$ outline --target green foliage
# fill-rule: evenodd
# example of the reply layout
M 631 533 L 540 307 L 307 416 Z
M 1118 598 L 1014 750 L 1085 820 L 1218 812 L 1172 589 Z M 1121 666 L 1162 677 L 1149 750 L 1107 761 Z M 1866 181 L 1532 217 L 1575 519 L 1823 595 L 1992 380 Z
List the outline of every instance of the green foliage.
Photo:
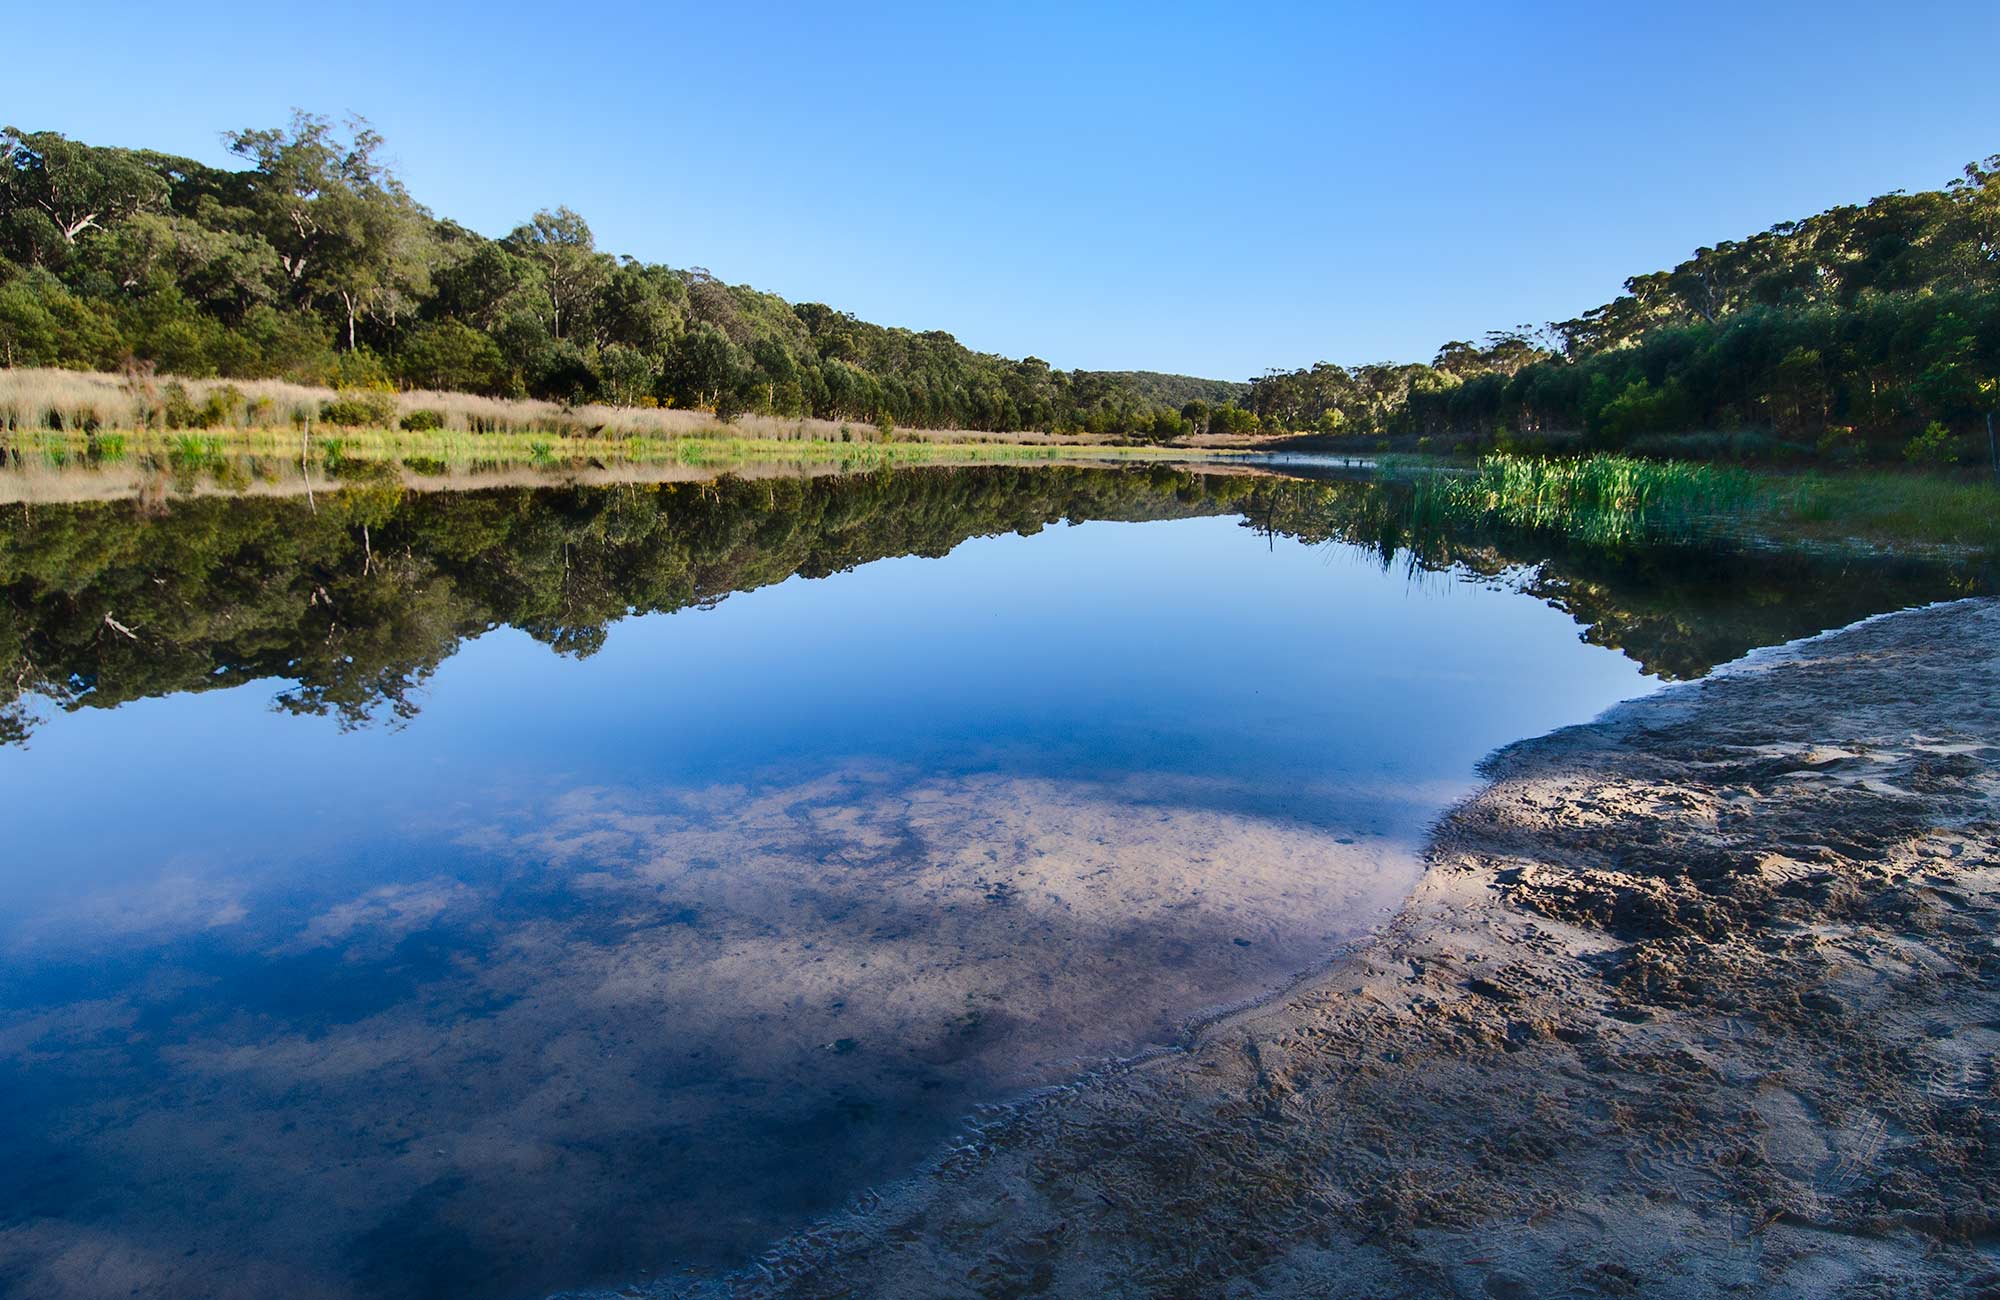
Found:
M 1428 364 L 1316 365 L 1239 384 L 1146 372 L 1060 371 L 1032 355 L 1018 360 L 971 351 L 946 332 L 883 328 L 819 303 L 794 304 L 707 273 L 616 258 L 598 247 L 586 219 L 563 206 L 541 211 L 497 241 L 425 211 L 383 160 L 384 141 L 361 119 L 337 124 L 303 112 L 285 126 L 229 133 L 241 172 L 160 154 L 88 146 L 49 132 L 0 132 L 0 364 L 114 371 L 130 360 L 182 377 L 280 378 L 347 389 L 420 388 L 635 407 L 658 406 L 911 428 L 1034 430 L 1147 440 L 1308 430 L 1372 444 L 1400 436 L 1487 438 L 1500 425 L 1520 444 L 1739 458 L 1812 457 L 1823 443 L 1843 460 L 1892 461 L 1933 422 L 1962 437 L 1983 421 L 2000 354 L 2000 157 L 1972 166 L 1946 189 L 1881 197 L 1703 249 L 1672 269 L 1629 279 L 1625 294 L 1572 320 L 1446 343 Z
M 396 376 L 409 387 L 492 394 L 505 389 L 506 366 L 498 346 L 492 338 L 462 321 L 448 319 L 416 326 L 404 337 L 395 355 Z
M 1502 523 L 1511 527 L 1581 536 L 1599 544 L 1688 535 L 1701 520 L 1739 508 L 1753 496 L 1754 481 L 1742 471 L 1676 461 L 1660 462 L 1604 454 L 1580 459 L 1557 459 L 1500 454 L 1484 457 L 1473 475 L 1430 474 L 1419 480 L 1413 517 L 1422 525 Z
M 1952 463 L 1956 458 L 1955 439 L 1941 422 L 1933 421 L 1906 444 L 1902 453 L 1905 460 L 1918 465 L 1940 466 Z
M 945 332 L 881 328 L 819 304 L 794 304 L 706 273 L 617 259 L 598 248 L 586 219 L 563 206 L 539 212 L 497 242 L 434 216 L 414 202 L 382 159 L 383 140 L 361 119 L 335 123 L 303 112 L 284 127 L 231 132 L 226 139 L 248 169 L 234 173 L 163 155 L 96 148 L 49 133 L 0 135 L 0 364 L 114 370 L 130 357 L 171 375 L 279 378 L 346 389 L 390 386 L 641 407 L 657 405 L 794 418 L 806 416 L 917 428 L 1062 431 L 1155 437 L 1158 412 L 1241 399 L 1248 386 L 1143 372 L 1060 372 L 1033 356 L 1019 361 L 970 351 Z
M 1749 459 L 1814 455 L 1821 443 L 1842 460 L 1890 461 L 1932 422 L 1968 435 L 1994 401 L 1984 389 L 2000 368 L 2000 171 L 1998 157 L 1973 165 L 1946 190 L 1888 196 L 1777 226 L 1752 238 L 1703 249 L 1671 271 L 1634 277 L 1618 300 L 1541 331 L 1524 328 L 1489 335 L 1485 346 L 1450 342 L 1429 365 L 1315 366 L 1255 380 L 1250 404 L 1267 422 L 1357 436 L 1457 434 L 1482 438 L 1501 425 L 1516 444 L 1546 445 L 1581 434 L 1588 446 Z
M 399 419 L 399 426 L 402 430 L 412 432 L 426 432 L 439 430 L 445 427 L 445 419 L 442 413 L 429 409 L 417 409 Z
M 1255 432 L 1259 426 L 1259 416 L 1232 402 L 1214 408 L 1210 413 L 1209 432 L 1242 436 Z
M 391 427 L 396 421 L 396 404 L 393 394 L 381 392 L 356 391 L 345 393 L 335 400 L 322 403 L 319 412 L 319 420 L 325 424 L 340 427 L 381 429 Z

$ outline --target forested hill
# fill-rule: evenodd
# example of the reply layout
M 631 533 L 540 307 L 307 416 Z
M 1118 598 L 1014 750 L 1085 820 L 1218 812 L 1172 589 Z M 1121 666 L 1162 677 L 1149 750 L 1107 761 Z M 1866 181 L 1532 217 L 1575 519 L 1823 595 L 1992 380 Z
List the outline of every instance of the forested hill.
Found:
M 1169 435 L 1186 429 L 1182 407 L 1239 399 L 1249 386 L 1142 372 L 1061 371 L 1034 357 L 1016 360 L 971 351 L 946 332 L 881 327 L 820 303 L 796 304 L 693 268 L 674 269 L 598 250 L 585 218 L 565 208 L 537 213 L 501 240 L 488 238 L 426 210 L 381 160 L 382 139 L 358 119 L 342 125 L 301 113 L 285 128 L 229 132 L 224 138 L 244 167 L 232 171 L 153 151 L 93 147 L 50 132 L 0 132 L 0 363 L 114 369 L 135 360 L 186 376 L 276 377 L 352 387 L 396 385 L 628 405 L 668 405 L 940 428 L 1058 430 Z M 1232 408 L 1222 422 L 1249 420 Z
M 1481 344 L 1450 342 L 1427 364 L 1328 365 L 1258 378 L 1249 404 L 1268 424 L 1354 433 L 1476 434 L 1501 440 L 1562 433 L 1590 446 L 1700 455 L 1750 452 L 1788 456 L 1952 461 L 1986 457 L 1985 416 L 2000 396 L 2000 155 L 1969 166 L 1943 190 L 1885 195 L 1699 250 L 1674 268 L 1630 278 L 1624 295 L 1568 321 L 1494 332 Z
M 660 405 L 922 427 L 1138 434 L 1305 430 L 1370 437 L 1409 434 L 1688 455 L 1755 455 L 1948 462 L 1985 455 L 1984 414 L 2000 402 L 2000 156 L 1972 166 L 1945 188 L 1841 207 L 1697 252 L 1676 267 L 1628 279 L 1625 294 L 1574 319 L 1445 344 L 1428 364 L 1317 365 L 1240 384 L 1147 372 L 1073 371 L 971 351 L 946 332 L 880 327 L 838 310 L 599 250 L 584 218 L 566 208 L 536 213 L 504 238 L 491 239 L 427 211 L 380 158 L 383 141 L 365 125 L 298 114 L 287 127 L 227 133 L 239 170 L 143 150 L 92 147 L 52 133 L 0 132 L 0 364 L 116 369 L 134 362 L 189 376 L 280 377 L 343 387 L 419 387 L 635 406 Z
M 1137 401 L 1159 408 L 1179 409 L 1191 402 L 1219 405 L 1239 401 L 1249 394 L 1250 383 L 1198 378 L 1189 376 L 1145 371 L 1086 372 L 1094 380 L 1129 394 Z

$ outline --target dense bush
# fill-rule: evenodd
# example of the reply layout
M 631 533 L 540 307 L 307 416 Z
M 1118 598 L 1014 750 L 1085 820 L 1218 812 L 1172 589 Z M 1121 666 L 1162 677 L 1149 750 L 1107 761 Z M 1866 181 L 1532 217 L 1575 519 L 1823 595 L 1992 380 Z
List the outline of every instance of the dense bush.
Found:
M 333 426 L 359 428 L 388 428 L 395 421 L 396 407 L 394 395 L 384 392 L 349 392 L 321 405 L 319 415 L 321 422 Z

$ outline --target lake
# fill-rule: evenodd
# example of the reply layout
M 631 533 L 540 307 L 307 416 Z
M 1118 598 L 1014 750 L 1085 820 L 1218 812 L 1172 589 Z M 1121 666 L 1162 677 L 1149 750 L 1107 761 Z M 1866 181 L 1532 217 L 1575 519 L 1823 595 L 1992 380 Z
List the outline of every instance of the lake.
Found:
M 169 476 L 141 491 L 47 490 L 0 507 L 0 777 L 11 817 L 0 900 L 0 1291 L 32 1297 L 508 1297 L 744 1266 L 764 1244 L 931 1159 L 975 1110 L 1175 1042 L 1202 1014 L 1267 995 L 1385 922 L 1415 883 L 1427 825 L 1475 784 L 1482 755 L 1765 645 L 1967 590 L 1951 566 L 1715 545 L 1595 550 L 1548 538 L 1413 531 L 1396 484 L 1314 466 L 977 467 L 631 483 L 546 479 L 451 491 L 376 472 L 315 491 L 204 491 Z

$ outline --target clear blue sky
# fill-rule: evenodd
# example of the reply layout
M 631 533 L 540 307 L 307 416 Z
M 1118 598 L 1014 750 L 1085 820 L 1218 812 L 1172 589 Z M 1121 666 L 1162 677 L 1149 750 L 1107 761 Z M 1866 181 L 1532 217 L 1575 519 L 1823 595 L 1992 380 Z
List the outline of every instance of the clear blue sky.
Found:
M 0 118 L 101 143 L 151 146 L 221 163 L 223 128 L 282 123 L 292 106 L 370 117 L 414 194 L 437 212 L 497 236 L 538 207 L 567 203 L 590 219 L 602 246 L 843 308 L 881 323 L 950 330 L 970 346 L 1070 367 L 1167 369 L 1230 378 L 1313 362 L 1427 359 L 1445 339 L 1572 315 L 1615 294 L 1625 275 L 1670 265 L 1697 246 L 1883 191 L 1941 186 L 1967 160 L 2000 151 L 1999 3 L 1791 4 L 1037 5 L 524 4 L 291 6 L 111 1 L 91 6 L 21 5 L 6 22 L 10 59 Z

